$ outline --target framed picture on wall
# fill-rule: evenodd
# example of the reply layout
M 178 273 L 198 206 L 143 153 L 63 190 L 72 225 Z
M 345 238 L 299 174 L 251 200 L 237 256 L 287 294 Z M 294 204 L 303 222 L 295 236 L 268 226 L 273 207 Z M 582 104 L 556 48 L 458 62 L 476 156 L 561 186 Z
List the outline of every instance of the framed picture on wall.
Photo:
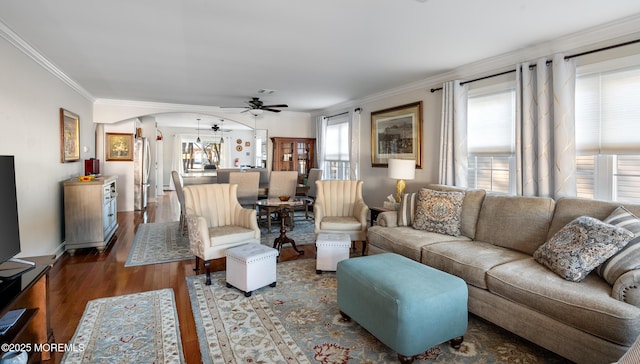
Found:
M 134 147 L 133 143 L 134 139 L 134 134 L 122 133 L 105 133 L 106 159 L 108 161 L 133 161 Z
M 387 167 L 389 158 L 410 159 L 416 160 L 416 168 L 421 168 L 422 106 L 422 101 L 417 102 L 377 111 L 371 113 L 372 149 L 372 167 Z
M 79 128 L 79 116 L 76 114 L 62 108 L 60 108 L 60 115 L 61 161 L 62 163 L 78 161 L 80 157 Z

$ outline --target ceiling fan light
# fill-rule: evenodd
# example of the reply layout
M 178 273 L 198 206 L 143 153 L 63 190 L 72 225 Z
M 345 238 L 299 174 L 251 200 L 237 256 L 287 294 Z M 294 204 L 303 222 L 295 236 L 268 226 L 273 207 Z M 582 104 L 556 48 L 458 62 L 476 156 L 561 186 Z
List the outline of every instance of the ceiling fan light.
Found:
M 263 113 L 263 110 L 261 109 L 251 109 L 250 108 L 249 113 L 255 116 L 257 116 Z

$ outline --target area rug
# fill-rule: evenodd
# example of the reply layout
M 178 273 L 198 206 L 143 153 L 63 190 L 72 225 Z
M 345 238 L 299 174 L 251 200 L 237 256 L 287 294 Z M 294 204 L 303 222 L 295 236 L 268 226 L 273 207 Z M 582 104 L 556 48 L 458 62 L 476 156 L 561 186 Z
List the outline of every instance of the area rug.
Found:
M 181 235 L 179 231 L 179 221 L 174 222 L 152 223 L 139 224 L 129 255 L 125 263 L 125 267 L 153 264 L 193 259 L 194 257 L 189 248 L 189 240 L 188 233 Z
M 67 346 L 71 349 L 66 350 L 61 362 L 68 363 L 184 363 L 173 289 L 164 289 L 154 291 L 97 299 L 89 301 L 74 335 Z
M 225 272 L 212 273 L 212 286 L 205 286 L 203 275 L 187 277 L 189 292 L 201 350 L 203 363 L 398 363 L 397 354 L 389 349 L 356 323 L 344 321 L 339 313 L 336 300 L 336 273 L 315 274 L 315 259 L 294 260 L 277 264 L 277 286 L 273 288 L 268 286 L 257 290 L 248 298 L 234 288 L 226 288 Z M 567 363 L 567 361 L 502 329 L 475 316 L 470 314 L 468 330 L 461 348 L 457 351 L 445 343 L 433 348 L 418 356 L 416 363 Z

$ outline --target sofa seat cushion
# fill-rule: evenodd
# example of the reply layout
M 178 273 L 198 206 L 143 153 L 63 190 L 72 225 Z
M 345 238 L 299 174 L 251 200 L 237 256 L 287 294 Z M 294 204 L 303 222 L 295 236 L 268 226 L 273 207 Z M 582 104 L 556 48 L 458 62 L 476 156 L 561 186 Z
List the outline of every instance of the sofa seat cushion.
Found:
M 369 245 L 374 246 L 383 250 L 399 254 L 419 262 L 421 261 L 422 246 L 444 241 L 470 241 L 470 239 L 465 237 L 455 237 L 414 229 L 411 227 L 389 227 L 373 226 L 368 229 L 367 234 Z
M 640 333 L 640 308 L 615 299 L 610 296 L 611 288 L 605 281 L 594 273 L 589 275 L 579 283 L 567 281 L 537 262 L 532 258 L 512 262 L 494 267 L 487 274 L 487 281 L 488 289 L 493 293 L 537 311 L 568 325 L 621 345 L 629 346 Z
M 422 263 L 457 276 L 464 279 L 467 283 L 480 288 L 487 289 L 486 279 L 485 275 L 488 270 L 498 265 L 516 260 L 529 258 L 530 256 L 513 250 L 500 247 L 489 243 L 478 241 L 452 241 L 430 244 L 422 247 Z
M 211 245 L 217 245 L 234 243 L 238 242 L 247 241 L 255 239 L 255 234 L 254 230 L 242 226 L 234 225 L 228 225 L 224 226 L 214 227 L 209 228 L 209 236 Z
M 359 230 L 362 226 L 361 222 L 357 218 L 353 216 L 326 216 L 321 219 L 320 225 L 320 230 L 346 231 Z

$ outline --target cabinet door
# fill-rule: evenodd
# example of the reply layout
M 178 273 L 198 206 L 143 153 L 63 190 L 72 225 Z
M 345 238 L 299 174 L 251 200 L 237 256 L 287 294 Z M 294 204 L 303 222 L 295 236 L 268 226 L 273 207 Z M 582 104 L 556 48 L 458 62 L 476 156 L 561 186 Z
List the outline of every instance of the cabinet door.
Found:
M 279 146 L 280 152 L 280 171 L 291 171 L 295 170 L 294 157 L 295 159 L 295 143 L 290 141 L 282 141 Z

